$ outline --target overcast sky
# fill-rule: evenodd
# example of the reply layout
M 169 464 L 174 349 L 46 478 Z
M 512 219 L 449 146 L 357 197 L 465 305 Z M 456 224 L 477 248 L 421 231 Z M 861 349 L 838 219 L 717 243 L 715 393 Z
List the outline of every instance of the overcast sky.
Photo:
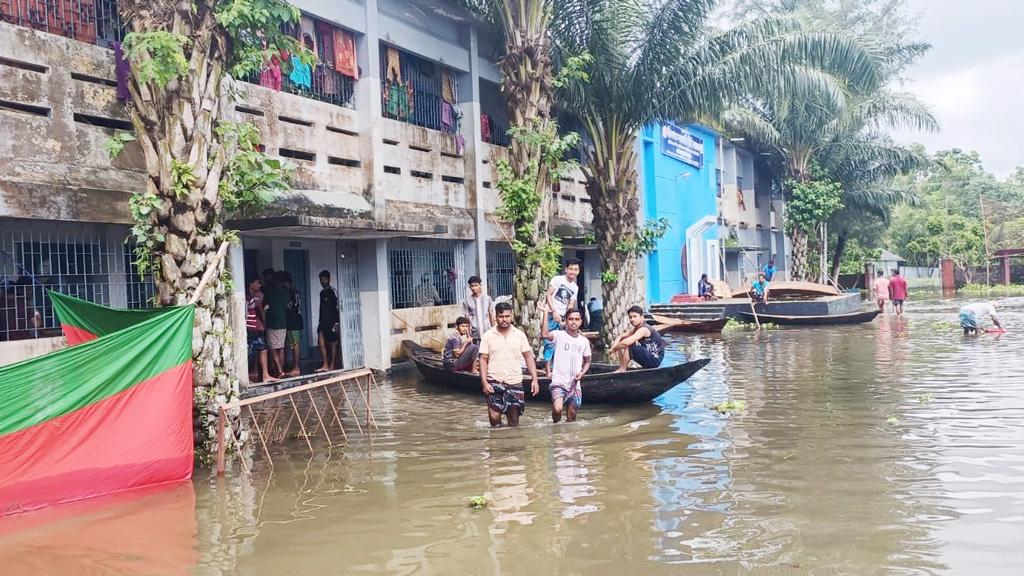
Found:
M 912 80 L 907 87 L 931 105 L 943 128 L 938 134 L 901 133 L 896 136 L 902 143 L 921 142 L 931 151 L 956 147 L 979 152 L 987 170 L 1003 178 L 1017 166 L 1024 166 L 1024 26 L 1024 2 L 1017 0 L 908 0 L 911 10 L 920 15 L 919 37 L 933 46 L 924 58 L 906 73 Z

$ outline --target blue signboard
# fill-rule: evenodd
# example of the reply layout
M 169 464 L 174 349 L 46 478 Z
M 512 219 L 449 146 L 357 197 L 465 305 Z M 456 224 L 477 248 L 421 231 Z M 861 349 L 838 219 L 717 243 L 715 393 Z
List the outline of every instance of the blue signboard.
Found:
M 661 129 L 662 151 L 665 155 L 672 157 L 697 168 L 701 168 L 703 164 L 703 152 L 704 144 L 702 139 L 686 129 L 670 123 L 663 123 Z

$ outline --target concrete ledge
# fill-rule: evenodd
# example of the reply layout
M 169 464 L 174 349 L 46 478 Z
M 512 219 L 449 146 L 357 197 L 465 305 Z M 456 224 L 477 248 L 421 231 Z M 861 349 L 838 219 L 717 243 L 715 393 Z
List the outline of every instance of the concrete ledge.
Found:
M 0 366 L 8 365 L 47 354 L 54 351 L 67 347 L 66 338 L 62 337 L 43 338 L 4 342 L 0 343 Z

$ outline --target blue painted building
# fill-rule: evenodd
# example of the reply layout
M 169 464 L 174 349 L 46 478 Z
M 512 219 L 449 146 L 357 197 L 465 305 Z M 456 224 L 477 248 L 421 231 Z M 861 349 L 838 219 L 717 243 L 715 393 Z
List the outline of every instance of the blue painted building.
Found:
M 720 185 L 717 172 L 717 133 L 704 126 L 663 123 L 646 127 L 642 132 L 640 144 L 641 194 L 646 219 L 666 218 L 670 226 L 666 234 L 658 241 L 656 249 L 648 255 L 646 270 L 648 303 L 668 303 L 674 295 L 684 293 L 695 294 L 700 275 L 707 272 L 712 279 L 720 277 L 718 234 L 718 216 L 717 193 Z

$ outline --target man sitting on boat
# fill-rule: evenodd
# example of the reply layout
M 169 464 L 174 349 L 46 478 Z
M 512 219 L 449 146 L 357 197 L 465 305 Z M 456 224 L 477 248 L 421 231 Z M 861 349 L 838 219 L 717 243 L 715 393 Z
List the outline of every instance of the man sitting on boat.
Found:
M 625 372 L 631 359 L 645 369 L 657 368 L 664 358 L 665 344 L 663 339 L 656 329 L 647 324 L 644 314 L 644 310 L 639 306 L 632 306 L 628 310 L 630 329 L 617 337 L 608 352 L 609 356 L 615 353 L 619 354 L 620 367 L 615 372 Z
M 522 361 L 525 359 L 531 379 L 531 395 L 535 396 L 540 392 L 535 359 L 528 340 L 524 333 L 512 325 L 512 305 L 507 302 L 500 302 L 495 308 L 497 324 L 483 335 L 479 349 L 481 386 L 487 402 L 489 422 L 493 428 L 501 425 L 502 414 L 506 415 L 509 426 L 518 426 L 519 419 L 525 409 L 525 395 L 523 383 Z
M 556 423 L 561 420 L 563 409 L 566 413 L 566 421 L 571 422 L 575 421 L 577 413 L 582 401 L 581 379 L 589 369 L 591 362 L 591 346 L 589 341 L 580 331 L 582 316 L 578 309 L 569 309 L 565 316 L 565 330 L 549 330 L 546 324 L 542 324 L 542 337 L 551 341 L 554 347 L 554 355 L 552 361 L 550 391 L 552 402 L 552 420 Z
M 459 317 L 456 321 L 456 330 L 448 336 L 445 341 L 442 358 L 445 369 L 453 371 L 474 371 L 478 352 L 478 348 L 471 334 L 471 321 L 465 317 Z
M 993 303 L 983 302 L 965 304 L 959 311 L 959 319 L 965 335 L 975 335 L 982 331 L 980 323 L 980 319 L 988 315 L 997 329 L 1005 331 L 996 315 L 996 311 Z
M 748 292 L 753 302 L 768 304 L 768 282 L 764 273 L 758 273 L 758 280 L 753 282 Z
M 715 293 L 714 285 L 710 282 L 706 273 L 703 273 L 698 284 L 698 293 L 699 297 L 706 301 L 717 300 L 718 298 Z

